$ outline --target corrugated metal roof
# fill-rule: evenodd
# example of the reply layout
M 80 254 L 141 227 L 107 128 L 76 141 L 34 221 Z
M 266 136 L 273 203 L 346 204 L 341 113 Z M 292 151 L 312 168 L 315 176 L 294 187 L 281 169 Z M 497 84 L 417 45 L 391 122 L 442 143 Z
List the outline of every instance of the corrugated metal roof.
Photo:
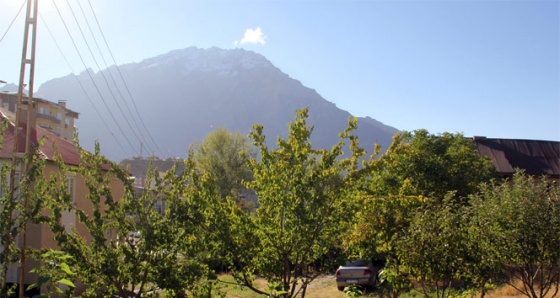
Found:
M 30 141 L 30 148 L 36 147 L 39 143 L 38 155 L 49 160 L 54 160 L 55 152 L 59 153 L 64 163 L 68 165 L 80 165 L 80 156 L 78 148 L 72 143 L 41 127 L 36 125 L 35 130 L 32 130 Z M 0 108 L 0 121 L 8 120 L 9 124 L 7 129 L 4 134 L 4 138 L 0 152 L 0 158 L 4 159 L 8 158 L 12 158 L 12 154 L 14 141 L 14 123 L 15 115 L 4 108 Z M 18 146 L 20 152 L 24 151 L 26 129 L 24 127 L 21 132 L 22 137 L 20 137 Z M 39 141 L 44 140 L 43 143 Z
M 552 141 L 530 140 L 504 139 L 478 137 L 474 137 L 474 141 L 477 146 L 480 155 L 489 157 L 493 162 L 497 172 L 503 175 L 510 175 L 514 173 L 516 168 L 523 169 L 527 174 L 534 175 L 539 175 L 560 176 L 560 142 Z

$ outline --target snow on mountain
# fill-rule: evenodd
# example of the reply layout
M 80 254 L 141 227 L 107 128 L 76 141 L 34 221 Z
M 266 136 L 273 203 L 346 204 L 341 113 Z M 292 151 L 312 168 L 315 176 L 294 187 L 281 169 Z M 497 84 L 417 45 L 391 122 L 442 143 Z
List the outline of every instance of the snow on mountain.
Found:
M 189 47 L 189 48 L 172 51 L 166 54 L 140 61 L 141 69 L 145 69 L 165 65 L 170 65 L 182 67 L 181 73 L 187 75 L 198 72 L 215 72 L 224 75 L 235 75 L 241 70 L 245 70 L 257 68 L 275 68 L 264 56 L 241 49 L 225 50 L 214 47 L 207 50 L 202 50 L 195 47 Z

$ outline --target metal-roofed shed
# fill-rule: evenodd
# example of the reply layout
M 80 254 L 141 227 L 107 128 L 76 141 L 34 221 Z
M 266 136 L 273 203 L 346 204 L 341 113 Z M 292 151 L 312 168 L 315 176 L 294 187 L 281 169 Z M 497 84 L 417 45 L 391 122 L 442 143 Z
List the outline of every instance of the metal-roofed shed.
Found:
M 483 137 L 474 137 L 473 140 L 477 147 L 479 155 L 489 157 L 492 161 L 498 174 L 505 176 L 510 176 L 514 173 L 516 168 L 523 169 L 528 175 L 545 175 L 555 179 L 560 179 L 560 142 L 554 141 L 530 140 L 489 138 Z

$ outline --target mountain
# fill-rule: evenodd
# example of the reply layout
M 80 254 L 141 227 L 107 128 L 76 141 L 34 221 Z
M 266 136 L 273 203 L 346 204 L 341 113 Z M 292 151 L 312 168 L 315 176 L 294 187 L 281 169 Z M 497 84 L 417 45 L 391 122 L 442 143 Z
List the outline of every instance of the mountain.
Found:
M 285 74 L 262 55 L 242 49 L 225 50 L 217 48 L 203 49 L 190 47 L 134 63 L 111 67 L 100 72 L 87 70 L 76 76 L 72 75 L 51 80 L 41 85 L 36 95 L 52 101 L 66 100 L 68 108 L 80 113 L 77 123 L 81 145 L 87 149 L 92 149 L 95 139 L 99 141 L 102 153 L 114 160 L 119 160 L 139 154 L 141 145 L 139 139 L 148 144 L 142 150 L 144 155 L 151 155 L 147 147 L 157 151 L 152 153 L 161 157 L 185 157 L 191 144 L 201 142 L 208 133 L 219 127 L 224 127 L 231 131 L 247 134 L 254 123 L 263 123 L 268 142 L 274 145 L 278 135 L 286 137 L 288 123 L 294 119 L 295 111 L 304 107 L 309 107 L 308 124 L 313 125 L 312 144 L 319 148 L 329 148 L 337 142 L 339 133 L 345 129 L 350 114 L 324 99 L 318 93 Z M 387 148 L 396 129 L 368 117 L 359 119 L 357 133 L 361 145 L 370 152 L 376 142 Z M 141 127 L 145 124 L 160 150 L 156 150 L 148 135 L 134 135 L 130 127 Z M 114 120 L 137 113 L 142 116 L 143 122 L 130 120 L 128 124 L 122 120 L 116 126 Z M 128 90 L 122 85 L 119 74 L 126 80 Z M 134 96 L 134 103 L 130 99 L 128 92 Z M 114 87 L 113 78 L 119 88 Z M 136 152 L 132 153 L 132 147 L 136 148 Z
M 18 92 L 18 85 L 12 83 L 8 83 L 1 87 L 0 88 L 0 92 Z M 27 89 L 24 89 L 24 93 L 27 94 Z

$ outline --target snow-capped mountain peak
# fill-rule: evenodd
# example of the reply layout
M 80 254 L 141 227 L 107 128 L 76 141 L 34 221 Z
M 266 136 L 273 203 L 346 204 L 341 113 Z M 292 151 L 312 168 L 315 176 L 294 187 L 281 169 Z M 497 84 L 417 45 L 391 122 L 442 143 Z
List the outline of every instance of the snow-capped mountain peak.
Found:
M 218 72 L 216 73 L 235 75 L 238 71 L 259 68 L 274 68 L 270 61 L 263 56 L 254 52 L 242 49 L 226 50 L 215 47 L 208 49 L 200 49 L 196 47 L 189 47 L 189 48 L 172 51 L 166 54 L 144 60 L 140 63 L 144 69 L 162 65 L 181 67 L 181 73 L 187 75 L 194 72 Z

